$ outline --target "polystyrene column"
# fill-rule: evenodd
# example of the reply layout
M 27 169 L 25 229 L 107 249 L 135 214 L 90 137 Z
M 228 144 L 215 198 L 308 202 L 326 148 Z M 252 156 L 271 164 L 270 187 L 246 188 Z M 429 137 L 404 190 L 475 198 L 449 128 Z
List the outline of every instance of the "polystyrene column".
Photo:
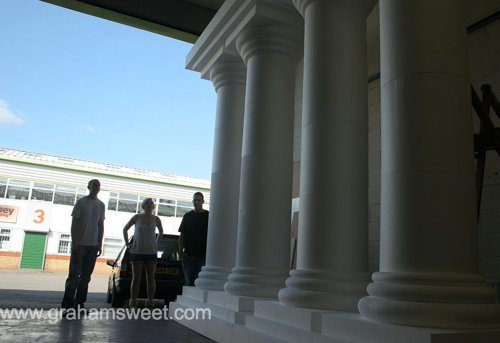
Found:
M 226 60 L 215 65 L 210 72 L 210 76 L 217 92 L 217 103 L 211 183 L 211 199 L 208 229 L 206 264 L 195 281 L 195 287 L 210 290 L 223 290 L 228 276 L 235 264 L 236 236 L 237 232 L 242 142 L 246 73 L 246 69 L 241 59 L 239 60 Z
M 478 273 L 477 242 L 475 222 L 474 181 L 470 88 L 466 54 L 466 32 L 462 16 L 463 2 L 455 0 L 380 0 L 382 113 L 381 126 L 382 148 L 380 272 L 374 273 L 373 282 L 368 287 L 369 296 L 359 302 L 359 311 L 366 317 L 376 321 L 417 326 L 451 328 L 500 327 L 500 305 L 492 304 L 496 301 L 494 290 L 486 287 Z
M 277 292 L 283 285 L 289 270 L 290 258 L 290 229 L 292 181 L 295 70 L 297 62 L 297 55 L 302 34 L 291 27 L 275 25 L 271 26 L 261 26 L 245 29 L 237 39 L 237 48 L 247 66 L 247 80 L 239 210 L 236 265 L 229 277 L 225 289 L 227 293 L 234 295 L 265 297 L 277 297 Z
M 305 19 L 304 69 L 299 231 L 298 235 L 297 268 L 291 271 L 285 287 L 279 293 L 279 300 L 284 304 L 302 307 L 357 311 L 357 301 L 365 295 L 369 277 L 367 264 L 368 240 L 368 137 L 366 31 L 367 1 L 339 0 L 293 0 Z

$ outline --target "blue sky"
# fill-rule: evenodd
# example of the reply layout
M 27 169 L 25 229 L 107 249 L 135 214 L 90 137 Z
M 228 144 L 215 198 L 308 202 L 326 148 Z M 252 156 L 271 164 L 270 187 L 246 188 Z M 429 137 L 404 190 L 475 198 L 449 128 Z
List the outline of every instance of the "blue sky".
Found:
M 185 57 L 191 48 L 191 44 L 83 14 L 36 0 L 0 0 L 0 146 L 33 152 L 171 173 L 187 176 L 210 179 L 211 170 L 216 96 L 212 83 L 201 79 L 199 73 L 185 69 Z

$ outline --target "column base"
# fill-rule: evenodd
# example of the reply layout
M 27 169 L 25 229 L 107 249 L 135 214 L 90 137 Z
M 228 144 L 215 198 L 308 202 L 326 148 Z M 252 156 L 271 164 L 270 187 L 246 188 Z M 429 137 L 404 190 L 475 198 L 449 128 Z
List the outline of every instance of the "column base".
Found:
M 225 283 L 226 283 L 231 270 L 230 268 L 222 268 L 210 266 L 204 266 L 195 281 L 195 287 L 205 290 L 212 290 L 223 291 Z
M 279 299 L 283 304 L 300 307 L 330 310 L 339 310 L 357 312 L 357 306 L 359 299 L 367 295 L 366 288 L 369 282 L 369 273 L 331 273 L 316 271 L 292 270 L 289 277 L 286 281 L 286 288 L 279 290 Z
M 228 278 L 228 282 L 225 284 L 224 289 L 228 294 L 242 296 L 276 299 L 278 295 L 278 291 L 283 287 L 288 271 L 282 270 L 264 270 L 260 269 L 243 267 L 235 267 Z
M 275 342 L 301 343 L 305 342 L 326 343 L 347 343 L 347 341 L 331 340 L 333 339 L 321 335 L 321 329 L 322 315 L 328 311 L 325 311 L 287 306 L 276 301 L 256 301 L 255 306 L 254 313 L 246 318 L 245 326 L 245 330 L 259 333 L 268 337 L 272 337 Z
M 212 315 L 210 319 L 180 320 L 176 321 L 195 331 L 220 343 L 280 343 L 284 342 L 297 343 L 309 342 L 322 343 L 398 343 L 407 342 L 430 343 L 495 343 L 500 342 L 500 329 L 485 329 L 479 330 L 427 328 L 388 324 L 377 322 L 364 318 L 360 314 L 340 311 L 328 311 L 288 306 L 275 301 L 235 296 L 220 292 L 198 290 L 193 287 L 186 289 L 187 294 L 179 297 L 177 301 L 170 304 L 169 313 L 173 314 L 178 309 L 210 308 Z M 201 300 L 206 294 L 206 301 Z
M 325 343 L 400 343 L 407 342 L 430 343 L 496 343 L 500 341 L 500 329 L 481 330 L 423 328 L 379 323 L 364 318 L 358 313 L 335 311 L 327 311 L 287 306 L 274 301 L 257 301 L 255 303 L 254 313 L 247 316 L 243 330 L 258 333 L 271 338 L 276 342 L 302 343 L 306 342 Z M 237 339 L 232 342 L 239 342 Z
M 364 317 L 379 322 L 403 325 L 439 328 L 466 328 L 471 329 L 500 328 L 500 305 L 496 303 L 496 297 L 495 290 L 487 287 L 480 277 L 475 275 L 445 274 L 389 273 L 380 272 L 372 274 L 374 282 L 369 285 L 367 289 L 369 296 L 361 299 L 358 305 L 359 311 Z
M 196 313 L 196 309 L 206 309 L 210 310 L 210 318 L 187 319 L 183 318 L 173 318 L 172 319 L 193 330 L 220 343 L 227 343 L 234 342 L 243 343 L 264 342 L 268 343 L 275 342 L 256 332 L 245 330 L 244 324 L 247 317 L 253 313 L 256 298 L 237 296 L 233 296 L 223 292 L 217 291 L 204 291 L 191 287 L 184 287 L 183 291 L 183 295 L 177 297 L 177 301 L 169 303 L 169 316 L 174 317 L 175 312 L 180 310 L 179 314 L 184 314 Z M 185 311 L 191 309 L 195 311 Z
M 206 302 L 207 298 L 207 291 L 196 288 L 192 286 L 183 286 L 182 295 L 183 297 L 195 300 L 202 303 Z
M 340 341 L 342 342 L 346 341 L 352 343 L 398 343 L 407 342 L 430 343 L 493 343 L 500 342 L 500 330 L 488 330 L 444 329 L 404 326 L 380 323 L 363 318 L 360 314 L 335 312 L 322 315 L 322 333 L 324 337 L 329 337 L 334 342 Z

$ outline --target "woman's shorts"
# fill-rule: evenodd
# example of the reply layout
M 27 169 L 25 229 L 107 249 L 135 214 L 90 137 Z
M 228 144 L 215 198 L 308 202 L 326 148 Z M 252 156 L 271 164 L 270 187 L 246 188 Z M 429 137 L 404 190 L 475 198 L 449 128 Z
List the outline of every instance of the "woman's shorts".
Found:
M 156 264 L 157 262 L 157 255 L 155 254 L 138 254 L 130 253 L 129 256 L 130 263 L 141 262 L 149 264 Z

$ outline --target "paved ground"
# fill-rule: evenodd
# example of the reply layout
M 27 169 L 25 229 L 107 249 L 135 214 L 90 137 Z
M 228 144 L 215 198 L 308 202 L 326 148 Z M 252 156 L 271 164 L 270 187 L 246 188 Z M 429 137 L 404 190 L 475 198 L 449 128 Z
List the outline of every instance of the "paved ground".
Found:
M 142 309 L 137 315 L 138 319 L 113 319 L 111 313 L 106 314 L 105 310 L 111 310 L 106 301 L 107 275 L 94 275 L 89 286 L 89 294 L 86 306 L 89 310 L 86 316 L 61 318 L 58 308 L 63 295 L 66 274 L 28 270 L 12 271 L 0 270 L 0 312 L 0 342 L 100 342 L 142 342 L 149 341 L 199 343 L 208 343 L 213 341 L 192 331 L 168 318 L 166 310 L 159 301 L 154 313 L 156 319 L 149 319 L 151 313 L 147 310 Z M 25 315 L 30 308 L 31 312 L 26 319 L 7 319 L 5 310 L 10 310 L 9 314 L 16 310 L 22 309 Z M 38 319 L 32 309 L 43 309 Z
M 37 307 L 46 309 L 59 307 L 63 295 L 65 282 L 67 275 L 62 273 L 50 272 L 44 272 L 37 270 L 24 269 L 17 271 L 0 270 L 0 308 L 28 308 L 32 307 L 36 304 Z M 108 278 L 109 276 L 94 274 L 90 283 L 87 304 L 90 307 L 110 307 L 106 302 L 106 293 Z

